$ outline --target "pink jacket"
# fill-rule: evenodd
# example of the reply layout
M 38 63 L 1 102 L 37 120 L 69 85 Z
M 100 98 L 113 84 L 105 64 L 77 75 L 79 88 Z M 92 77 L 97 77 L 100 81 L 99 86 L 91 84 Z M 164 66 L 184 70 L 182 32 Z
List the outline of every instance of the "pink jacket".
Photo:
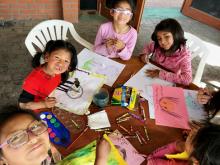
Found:
M 172 142 L 174 143 L 171 143 L 156 150 L 151 154 L 147 157 L 147 165 L 188 165 L 190 164 L 186 161 L 182 160 L 166 159 L 164 155 L 167 154 L 176 154 L 178 152 L 176 148 L 176 142 Z
M 94 48 L 94 51 L 97 53 L 110 58 L 120 58 L 123 60 L 129 60 L 131 56 L 135 46 L 137 38 L 137 32 L 132 26 L 130 29 L 127 33 L 121 34 L 116 33 L 113 28 L 112 22 L 108 22 L 101 25 L 96 36 Z M 121 40 L 125 43 L 125 47 L 119 52 L 118 52 L 114 49 L 107 49 L 106 45 L 105 47 L 105 41 L 109 38 L 116 38 Z
M 152 55 L 152 60 L 171 71 L 173 72 L 161 71 L 160 70 L 159 77 L 159 78 L 172 82 L 185 85 L 189 85 L 190 84 L 192 80 L 192 76 L 191 59 L 190 57 L 191 55 L 187 48 L 185 46 L 181 46 L 181 48 L 182 49 L 178 50 L 170 56 L 165 56 L 163 52 L 158 48 L 155 51 L 153 57 Z M 152 42 L 149 44 L 144 46 L 143 53 L 145 53 L 148 55 L 152 53 L 153 53 L 154 47 L 154 42 Z

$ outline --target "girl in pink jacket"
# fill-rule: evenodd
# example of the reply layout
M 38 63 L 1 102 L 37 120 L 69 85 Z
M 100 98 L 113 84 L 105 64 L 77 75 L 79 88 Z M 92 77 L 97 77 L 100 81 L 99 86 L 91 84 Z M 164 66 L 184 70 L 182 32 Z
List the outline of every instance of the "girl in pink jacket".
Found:
M 144 46 L 143 53 L 141 56 L 141 60 L 147 64 L 150 59 L 170 71 L 158 70 L 159 69 L 153 70 L 147 70 L 146 75 L 152 78 L 160 78 L 172 82 L 184 85 L 188 85 L 192 80 L 192 74 L 190 53 L 186 47 L 186 40 L 184 37 L 184 32 L 182 29 L 180 24 L 174 19 L 164 19 L 156 26 L 151 38 L 154 41 Z
M 129 60 L 131 56 L 135 46 L 137 38 L 137 31 L 132 27 L 128 24 L 132 18 L 133 14 L 133 7 L 132 3 L 128 0 L 116 0 L 118 1 L 114 1 L 110 13 L 113 18 L 113 22 L 108 22 L 101 25 L 96 36 L 94 47 L 94 51 L 99 54 L 100 54 L 109 58 L 119 58 L 123 60 Z

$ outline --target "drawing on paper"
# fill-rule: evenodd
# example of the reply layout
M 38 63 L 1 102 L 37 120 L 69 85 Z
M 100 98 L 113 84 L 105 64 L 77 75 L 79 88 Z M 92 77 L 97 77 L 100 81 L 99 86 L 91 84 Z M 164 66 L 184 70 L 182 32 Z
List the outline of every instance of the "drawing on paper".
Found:
M 162 86 L 158 85 L 153 85 L 153 94 L 154 100 L 155 114 L 156 124 L 161 125 L 179 128 L 189 129 L 188 122 L 188 116 L 183 89 L 175 87 Z
M 84 62 L 84 63 L 81 68 L 85 70 L 99 74 L 101 74 L 109 77 L 106 78 L 109 79 L 109 80 L 119 72 L 120 72 L 118 68 L 113 65 L 106 65 L 100 61 L 96 61 L 95 58 L 92 58 L 88 60 Z
M 104 75 L 108 78 L 107 79 L 105 83 L 107 85 L 112 86 L 124 68 L 126 66 L 123 64 L 121 64 L 113 60 L 95 53 L 85 48 L 79 53 L 78 58 L 79 64 L 78 62 L 78 66 L 79 70 L 80 68 L 84 70 L 90 71 L 90 72 L 99 74 Z
M 206 113 L 205 113 L 203 105 L 199 104 L 197 101 L 197 93 L 198 93 L 197 91 L 189 90 L 184 90 L 184 92 L 185 100 L 188 112 L 190 119 L 190 120 L 201 121 L 199 120 L 204 120 L 206 115 Z
M 187 93 L 185 98 L 186 100 L 187 107 L 192 109 L 199 110 L 201 109 L 201 105 L 198 104 L 194 98 L 191 93 Z
M 161 97 L 159 100 L 159 104 L 161 108 L 161 110 L 175 117 L 181 118 L 181 115 L 180 115 L 176 113 L 175 114 L 175 110 L 177 110 L 178 102 L 178 98 L 172 97 Z

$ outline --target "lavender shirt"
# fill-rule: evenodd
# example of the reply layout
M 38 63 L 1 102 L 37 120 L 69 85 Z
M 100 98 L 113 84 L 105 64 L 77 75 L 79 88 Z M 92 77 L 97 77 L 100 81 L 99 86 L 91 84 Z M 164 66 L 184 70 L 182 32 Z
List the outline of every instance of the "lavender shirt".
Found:
M 154 58 L 152 60 L 154 61 L 165 68 L 173 72 L 162 71 L 162 69 L 159 73 L 159 78 L 172 82 L 185 85 L 189 85 L 191 83 L 192 79 L 191 56 L 190 58 L 191 55 L 187 48 L 185 46 L 181 46 L 180 50 L 178 50 L 171 55 L 169 56 L 165 56 L 163 52 L 158 48 L 156 49 L 152 58 Z M 143 53 L 146 53 L 147 55 L 151 54 L 154 50 L 154 42 L 152 42 L 149 44 L 144 46 Z
M 112 22 L 108 22 L 101 25 L 96 36 L 94 50 L 97 53 L 110 58 L 120 58 L 123 60 L 128 60 L 130 59 L 136 43 L 137 37 L 137 32 L 134 28 L 130 26 L 130 30 L 127 33 L 119 34 L 114 31 Z M 109 49 L 106 47 L 105 42 L 105 41 L 110 38 L 116 38 L 123 41 L 125 43 L 125 47 L 119 52 L 113 48 Z

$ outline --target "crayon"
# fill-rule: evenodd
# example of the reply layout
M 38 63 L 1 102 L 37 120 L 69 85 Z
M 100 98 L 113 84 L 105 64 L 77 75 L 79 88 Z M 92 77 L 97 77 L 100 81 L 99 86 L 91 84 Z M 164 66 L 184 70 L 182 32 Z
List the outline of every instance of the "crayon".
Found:
M 132 117 L 144 123 L 145 121 L 139 116 L 133 113 L 129 112 L 128 112 Z

